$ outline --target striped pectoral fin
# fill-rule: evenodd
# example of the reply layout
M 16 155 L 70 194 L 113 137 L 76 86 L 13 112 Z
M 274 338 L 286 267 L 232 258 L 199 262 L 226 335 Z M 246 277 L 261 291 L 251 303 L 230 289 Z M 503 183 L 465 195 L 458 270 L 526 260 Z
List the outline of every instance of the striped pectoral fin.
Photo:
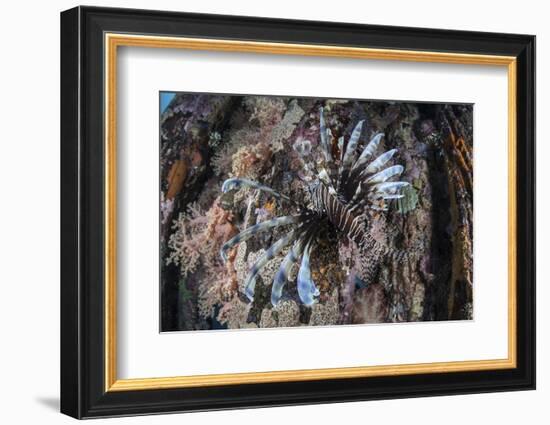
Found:
M 278 217 L 271 219 L 250 227 L 237 235 L 225 243 L 220 250 L 220 254 L 224 262 L 227 261 L 227 253 L 231 248 L 240 243 L 247 240 L 256 234 L 275 227 L 298 223 L 303 216 L 297 215 L 299 216 L 288 216 Z
M 231 190 L 236 189 L 247 187 L 258 190 L 263 191 L 278 199 L 283 199 L 293 203 L 293 201 L 288 197 L 279 193 L 271 188 L 254 181 L 248 179 L 240 178 L 232 178 L 225 180 L 222 186 L 222 191 L 225 193 Z
M 303 254 L 300 268 L 298 273 L 297 284 L 298 292 L 300 299 L 304 305 L 309 306 L 313 305 L 316 302 L 315 297 L 319 295 L 319 290 L 315 285 L 311 277 L 310 260 L 310 254 L 312 246 L 310 241 L 306 247 Z
M 295 231 L 293 230 L 287 234 L 272 245 L 254 264 L 250 270 L 245 282 L 245 293 L 249 300 L 253 302 L 256 281 L 256 277 L 263 267 L 272 259 L 286 246 L 294 240 L 295 236 Z
M 282 292 L 285 284 L 286 284 L 291 268 L 299 259 L 302 253 L 303 249 L 303 239 L 299 239 L 285 257 L 274 279 L 272 288 L 271 297 L 271 302 L 273 306 L 276 306 L 279 302 L 282 296 Z

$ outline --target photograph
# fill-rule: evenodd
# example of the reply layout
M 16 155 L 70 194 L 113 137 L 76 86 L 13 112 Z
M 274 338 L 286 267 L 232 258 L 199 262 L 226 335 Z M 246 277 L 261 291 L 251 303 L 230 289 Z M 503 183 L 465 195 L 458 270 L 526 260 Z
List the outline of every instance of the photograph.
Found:
M 473 279 L 473 113 L 475 105 L 468 103 L 417 102 L 406 100 L 379 100 L 164 91 L 159 93 L 160 120 L 159 187 L 160 316 L 161 332 L 236 329 L 378 324 L 474 320 Z

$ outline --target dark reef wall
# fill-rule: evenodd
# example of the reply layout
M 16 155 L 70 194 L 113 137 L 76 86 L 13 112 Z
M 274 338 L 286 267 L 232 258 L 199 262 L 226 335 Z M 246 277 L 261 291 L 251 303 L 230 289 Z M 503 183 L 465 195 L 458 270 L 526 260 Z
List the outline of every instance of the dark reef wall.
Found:
M 471 319 L 473 314 L 472 290 L 473 148 L 472 132 L 473 105 L 334 100 L 178 94 L 161 117 L 160 187 L 161 229 L 161 312 L 162 330 L 319 325 L 359 323 Z M 269 286 L 279 263 L 269 264 L 262 273 L 253 304 L 245 302 L 240 285 L 249 265 L 274 239 L 277 233 L 263 235 L 239 246 L 231 254 L 228 264 L 221 263 L 218 254 L 221 244 L 239 231 L 266 218 L 284 214 L 287 207 L 249 189 L 223 195 L 219 189 L 226 178 L 235 176 L 256 179 L 294 198 L 304 200 L 303 167 L 296 152 L 306 143 L 316 149 L 319 138 L 319 106 L 325 106 L 328 125 L 336 139 L 341 135 L 347 137 L 358 120 L 366 119 L 362 143 L 378 132 L 385 132 L 382 150 L 398 148 L 395 162 L 406 167 L 402 179 L 411 183 L 403 199 L 394 201 L 388 212 L 375 212 L 370 218 L 371 233 L 401 254 L 384 258 L 374 282 L 363 283 L 361 259 L 353 246 L 328 230 L 312 260 L 313 277 L 321 292 L 318 304 L 311 309 L 297 302 L 295 285 L 288 284 L 285 290 L 288 294 L 276 309 L 269 304 Z

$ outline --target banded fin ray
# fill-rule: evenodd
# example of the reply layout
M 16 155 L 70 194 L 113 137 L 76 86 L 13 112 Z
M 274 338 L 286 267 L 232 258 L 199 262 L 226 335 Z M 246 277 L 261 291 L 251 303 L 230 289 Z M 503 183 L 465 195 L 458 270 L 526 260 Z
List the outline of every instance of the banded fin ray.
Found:
M 286 284 L 292 266 L 299 260 L 303 250 L 304 239 L 300 238 L 295 243 L 282 262 L 274 279 L 271 294 L 271 302 L 273 306 L 276 306 L 279 302 L 282 296 L 282 292 L 285 284 Z
M 366 163 L 374 154 L 377 149 L 384 134 L 385 133 L 378 133 L 373 137 L 372 137 L 370 141 L 364 149 L 359 157 L 351 169 L 355 169 Z
M 364 120 L 361 120 L 354 128 L 351 135 L 349 139 L 344 153 L 342 157 L 342 164 L 340 170 L 340 185 L 344 185 L 348 178 L 351 166 L 354 159 L 355 153 L 359 140 L 362 130 Z
M 386 211 L 388 209 L 384 201 L 379 205 L 377 205 L 377 201 L 381 200 L 386 201 L 384 200 L 400 199 L 405 196 L 398 192 L 404 187 L 409 186 L 408 182 L 397 181 L 399 182 L 385 182 L 376 184 L 370 187 L 368 195 L 360 198 L 358 197 L 350 208 L 350 212 L 362 211 L 368 204 L 370 209 L 382 211 Z
M 222 186 L 222 192 L 226 193 L 231 190 L 246 187 L 259 190 L 268 193 L 274 197 L 279 199 L 283 199 L 292 203 L 295 203 L 290 198 L 277 192 L 271 188 L 267 186 L 261 184 L 255 181 L 243 178 L 231 178 L 226 180 L 225 180 Z
M 272 228 L 297 223 L 303 216 L 299 215 L 297 216 L 287 216 L 277 217 L 252 226 L 241 232 L 225 243 L 220 250 L 220 255 L 225 263 L 227 260 L 227 251 L 239 243 L 247 240 L 254 235 Z
M 397 192 L 404 187 L 409 186 L 409 182 L 403 182 L 399 181 L 397 182 L 389 182 L 379 183 L 373 186 L 373 192 L 384 195 L 393 195 L 398 194 Z
M 298 292 L 300 299 L 305 306 L 312 306 L 315 302 L 315 297 L 319 295 L 319 290 L 315 285 L 311 277 L 310 260 L 310 254 L 312 246 L 310 240 L 304 250 L 300 268 L 298 273 L 297 284 Z
M 353 160 L 354 156 L 359 140 L 362 130 L 364 120 L 360 120 L 353 130 L 351 135 L 348 141 L 343 159 L 343 166 L 345 170 L 350 165 Z
M 332 159 L 331 150 L 328 143 L 329 135 L 326 127 L 324 115 L 324 108 L 320 106 L 319 110 L 320 118 L 320 137 L 322 150 L 324 154 L 325 160 L 327 164 L 331 162 Z
M 405 168 L 400 165 L 395 165 L 381 171 L 368 178 L 365 183 L 372 186 L 366 188 L 363 186 L 363 182 L 359 181 L 354 194 L 349 203 L 350 206 L 356 205 L 363 198 L 363 194 L 371 193 L 370 198 L 374 199 L 382 197 L 388 191 L 387 195 L 396 195 L 396 193 L 392 192 L 393 188 L 396 190 L 400 189 L 408 185 L 408 183 L 402 182 L 387 182 L 390 183 L 397 183 L 397 185 L 381 185 L 381 183 L 386 183 L 387 180 L 395 176 L 401 175 Z M 372 194 L 377 194 L 379 191 L 384 192 L 379 196 L 372 196 Z M 400 197 L 384 198 L 387 199 L 398 199 L 403 196 L 398 196 Z
M 245 294 L 252 302 L 254 298 L 254 293 L 257 275 L 269 260 L 273 259 L 282 249 L 294 240 L 295 235 L 295 231 L 292 230 L 273 244 L 254 264 L 251 268 L 245 282 Z
M 378 157 L 371 163 L 367 167 L 364 172 L 366 174 L 376 173 L 380 171 L 383 167 L 394 155 L 397 151 L 397 149 L 392 149 L 382 154 Z
M 383 198 L 383 199 L 387 200 L 396 199 L 400 199 L 404 197 L 404 195 L 402 194 L 392 194 L 388 195 L 384 195 Z
M 394 165 L 383 170 L 373 175 L 366 180 L 366 182 L 372 184 L 385 182 L 391 178 L 395 176 L 401 175 L 405 168 L 401 165 Z
M 348 180 L 343 187 L 344 193 L 346 197 L 356 197 L 356 190 L 359 189 L 359 183 L 368 174 L 364 168 L 376 151 L 385 133 L 377 133 L 369 142 L 351 168 L 349 175 Z

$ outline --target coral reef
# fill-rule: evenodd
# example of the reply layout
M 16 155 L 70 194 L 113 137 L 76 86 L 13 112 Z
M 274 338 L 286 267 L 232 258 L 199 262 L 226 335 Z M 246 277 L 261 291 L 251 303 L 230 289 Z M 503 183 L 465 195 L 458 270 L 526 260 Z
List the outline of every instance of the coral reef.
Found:
M 336 287 L 333 291 L 323 303 L 317 303 L 313 305 L 309 322 L 309 325 L 316 326 L 321 326 L 334 325 L 338 324 L 339 316 L 340 318 L 338 289 Z
M 297 303 L 292 300 L 284 300 L 275 307 L 273 308 L 266 308 L 261 312 L 260 327 L 266 328 L 269 327 L 289 327 L 300 326 L 300 310 Z

